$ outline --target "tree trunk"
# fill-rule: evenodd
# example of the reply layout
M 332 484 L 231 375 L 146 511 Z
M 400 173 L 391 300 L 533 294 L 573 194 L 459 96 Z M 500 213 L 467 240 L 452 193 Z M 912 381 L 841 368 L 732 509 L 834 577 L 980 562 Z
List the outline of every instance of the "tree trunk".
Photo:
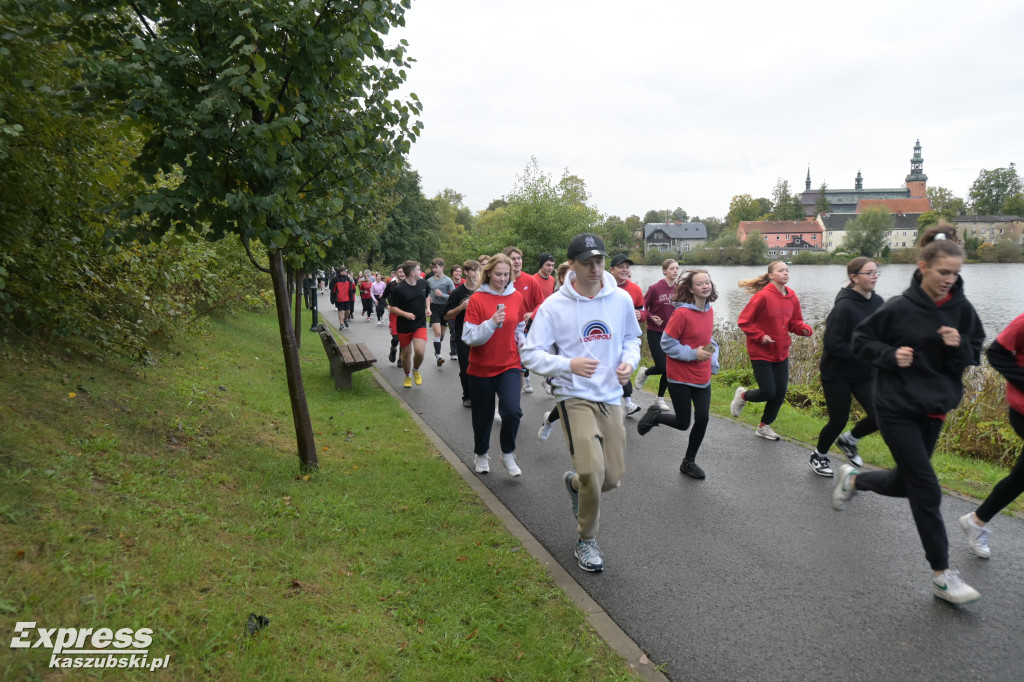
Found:
M 297 270 L 292 277 L 292 281 L 296 283 L 295 294 L 293 333 L 295 340 L 296 347 L 301 349 L 301 335 L 300 331 L 301 325 L 301 313 L 304 307 L 305 293 L 304 286 L 305 288 L 304 275 L 302 270 Z
M 282 252 L 278 249 L 269 252 L 271 273 L 275 296 L 276 307 L 287 378 L 301 471 L 309 471 L 318 469 L 316 446 L 303 384 L 295 331 L 290 318 L 289 292 Z

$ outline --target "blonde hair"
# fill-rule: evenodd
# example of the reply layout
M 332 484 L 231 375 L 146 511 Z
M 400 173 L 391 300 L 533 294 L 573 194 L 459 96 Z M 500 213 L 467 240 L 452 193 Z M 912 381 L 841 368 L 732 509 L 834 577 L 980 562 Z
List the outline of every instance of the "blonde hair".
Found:
M 512 263 L 510 258 L 502 253 L 498 253 L 491 257 L 489 261 L 482 267 L 481 271 L 480 284 L 489 283 L 490 274 L 498 264 L 505 264 L 509 266 L 511 272 Z
M 768 264 L 767 272 L 757 277 L 741 280 L 738 283 L 739 288 L 747 290 L 749 294 L 753 295 L 762 289 L 770 282 L 770 275 L 777 265 L 785 265 L 784 261 L 775 260 Z

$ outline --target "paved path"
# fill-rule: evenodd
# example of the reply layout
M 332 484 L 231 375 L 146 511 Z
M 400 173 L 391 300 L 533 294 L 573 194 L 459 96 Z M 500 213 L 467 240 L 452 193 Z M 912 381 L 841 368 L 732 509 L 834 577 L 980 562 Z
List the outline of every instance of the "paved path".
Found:
M 601 575 L 580 571 L 572 555 L 576 526 L 560 476 L 572 466 L 559 428 L 546 443 L 536 437 L 542 414 L 554 402 L 537 384 L 535 393 L 521 396 L 524 416 L 518 439 L 517 459 L 524 473 L 518 480 L 507 477 L 497 457 L 492 457 L 491 474 L 479 478 L 631 638 L 672 680 L 1024 680 L 1024 522 L 1004 515 L 992 520 L 994 559 L 981 561 L 968 552 L 955 519 L 973 507 L 970 502 L 946 495 L 943 508 L 950 540 L 950 562 L 983 596 L 976 604 L 956 608 L 931 596 L 930 574 L 906 501 L 864 493 L 855 498 L 846 512 L 836 513 L 829 506 L 834 480 L 816 476 L 807 465 L 809 447 L 798 443 L 762 441 L 744 424 L 714 417 L 697 460 L 709 475 L 703 482 L 690 479 L 677 472 L 688 435 L 660 426 L 641 439 L 629 418 L 627 471 L 622 487 L 603 497 L 600 541 L 607 567 Z M 456 362 L 436 368 L 429 340 L 421 387 L 403 389 L 401 369 L 387 363 L 388 327 L 356 320 L 342 333 L 351 341 L 364 342 L 379 356 L 378 372 L 470 469 L 473 465 L 470 411 L 462 407 Z M 645 407 L 654 400 L 649 392 L 634 397 Z M 492 435 L 492 454 L 498 453 L 496 428 Z

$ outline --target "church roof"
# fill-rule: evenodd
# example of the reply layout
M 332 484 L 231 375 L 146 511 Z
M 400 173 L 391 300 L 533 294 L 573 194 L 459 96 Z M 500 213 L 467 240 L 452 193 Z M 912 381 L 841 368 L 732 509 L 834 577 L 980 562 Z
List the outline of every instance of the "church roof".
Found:
M 922 213 L 931 210 L 930 200 L 927 198 L 907 198 L 905 199 L 863 199 L 858 202 L 856 211 L 859 213 L 863 212 L 866 208 L 878 206 L 884 206 L 888 208 L 891 213 Z

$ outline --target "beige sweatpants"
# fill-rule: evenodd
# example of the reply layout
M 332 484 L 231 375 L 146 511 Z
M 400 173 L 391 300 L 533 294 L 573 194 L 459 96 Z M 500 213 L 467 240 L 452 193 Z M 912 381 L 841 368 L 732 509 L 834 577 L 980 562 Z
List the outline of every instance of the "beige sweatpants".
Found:
M 624 474 L 624 460 L 626 436 L 622 406 L 574 398 L 569 398 L 558 403 L 560 420 L 576 473 L 572 486 L 579 492 L 578 534 L 581 540 L 596 539 L 599 526 L 601 494 L 619 486 Z

